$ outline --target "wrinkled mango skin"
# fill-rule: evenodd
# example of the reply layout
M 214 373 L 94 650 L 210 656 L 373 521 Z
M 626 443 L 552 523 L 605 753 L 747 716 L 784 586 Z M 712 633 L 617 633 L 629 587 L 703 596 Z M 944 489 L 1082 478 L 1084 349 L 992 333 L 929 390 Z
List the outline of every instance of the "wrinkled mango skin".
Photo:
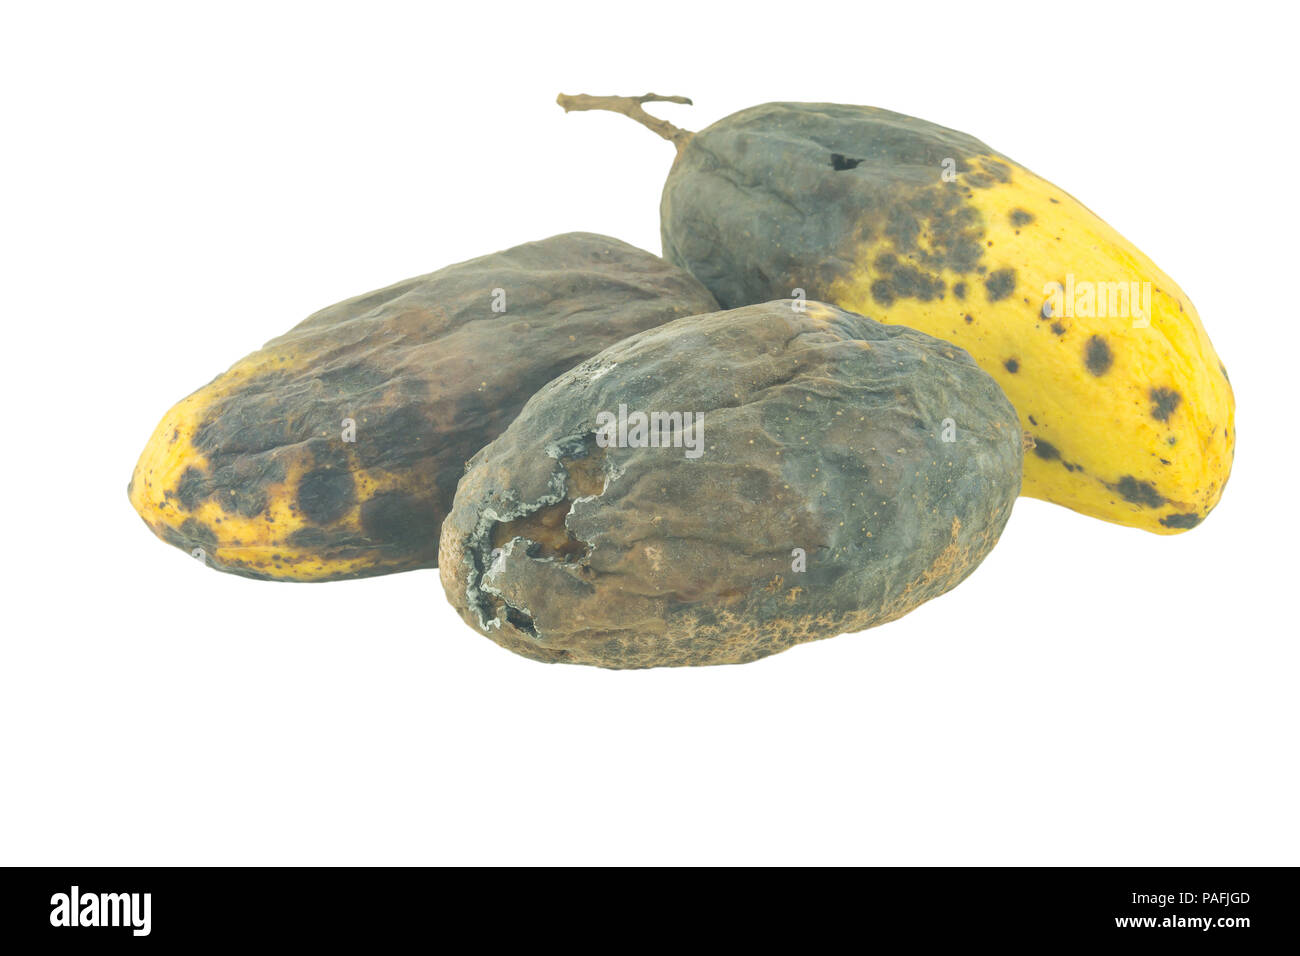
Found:
M 543 387 L 502 435 L 472 458 L 442 530 L 440 575 L 449 600 L 470 626 L 518 654 L 535 660 L 623 668 L 750 662 L 801 643 L 883 624 L 956 586 L 982 561 L 1002 531 L 1021 486 L 1022 437 L 1014 410 L 993 380 L 958 348 L 911 329 L 887 326 L 825 304 L 782 301 L 680 320 L 617 343 Z M 631 413 L 680 414 L 695 441 L 655 442 L 628 429 L 626 442 L 602 435 L 602 412 L 612 415 L 622 406 Z
M 832 104 L 772 103 L 739 112 L 694 135 L 681 151 L 663 190 L 661 213 L 665 257 L 695 274 L 727 308 L 799 293 L 946 339 L 964 348 L 1004 388 L 1036 446 L 1025 462 L 1024 492 L 1098 518 L 1162 534 L 1178 533 L 1198 524 L 1219 500 L 1230 472 L 1235 438 L 1233 394 L 1225 372 L 1187 295 L 1146 256 L 1071 196 L 968 135 L 885 110 Z
M 130 501 L 155 534 L 221 570 L 264 580 L 327 581 L 436 566 L 438 533 L 467 459 L 504 429 L 535 390 L 561 372 L 627 335 L 679 317 L 717 308 L 709 293 L 691 276 L 648 253 L 608 237 L 576 232 L 524 245 L 442 269 L 323 309 L 180 402 L 164 416 L 139 459 L 128 490 Z

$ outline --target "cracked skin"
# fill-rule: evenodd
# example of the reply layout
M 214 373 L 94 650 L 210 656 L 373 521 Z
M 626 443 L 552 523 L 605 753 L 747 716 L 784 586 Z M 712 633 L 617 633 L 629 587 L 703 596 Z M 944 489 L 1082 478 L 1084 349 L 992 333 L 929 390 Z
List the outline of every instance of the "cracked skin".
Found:
M 1144 254 L 1069 194 L 965 134 L 885 110 L 833 104 L 772 103 L 738 112 L 686 139 L 663 190 L 661 213 L 665 257 L 700 277 L 726 309 L 791 294 L 792 288 L 883 321 L 913 327 L 961 346 L 1003 387 L 1037 446 L 1024 463 L 1024 493 L 1109 521 L 1163 534 L 1179 533 L 1198 524 L 1219 501 L 1231 468 L 1235 438 L 1233 393 L 1225 371 L 1188 296 Z M 1100 291 L 1109 283 L 1150 283 L 1150 327 L 1134 327 L 1134 315 L 1087 315 L 1086 299 L 1074 315 L 1043 313 L 1050 283 L 1066 283 L 1068 274 Z

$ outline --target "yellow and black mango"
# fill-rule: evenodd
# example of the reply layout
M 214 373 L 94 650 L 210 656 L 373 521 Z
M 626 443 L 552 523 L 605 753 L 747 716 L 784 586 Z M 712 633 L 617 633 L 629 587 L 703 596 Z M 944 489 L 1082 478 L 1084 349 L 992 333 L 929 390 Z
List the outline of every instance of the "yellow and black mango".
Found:
M 696 279 L 651 254 L 605 236 L 572 232 L 441 269 L 323 309 L 246 358 L 169 410 L 140 456 L 128 490 L 133 505 L 156 535 L 225 571 L 267 580 L 326 581 L 436 566 L 439 532 L 467 460 L 508 425 L 528 398 L 551 378 L 626 336 L 677 318 L 717 308 L 711 296 Z
M 773 103 L 745 109 L 693 135 L 647 116 L 640 103 L 666 99 L 652 94 L 641 98 L 560 97 L 565 109 L 611 109 L 632 116 L 674 143 L 679 153 L 662 191 L 661 222 L 664 256 L 702 280 L 725 309 L 794 295 L 827 301 L 888 323 L 910 326 L 962 346 L 1003 387 L 1036 445 L 1025 461 L 1023 492 L 1110 521 L 1159 533 L 1176 533 L 1197 525 L 1218 502 L 1229 474 L 1234 450 L 1234 401 L 1228 378 L 1188 296 L 1151 260 L 1072 196 L 968 135 L 886 110 L 838 104 Z

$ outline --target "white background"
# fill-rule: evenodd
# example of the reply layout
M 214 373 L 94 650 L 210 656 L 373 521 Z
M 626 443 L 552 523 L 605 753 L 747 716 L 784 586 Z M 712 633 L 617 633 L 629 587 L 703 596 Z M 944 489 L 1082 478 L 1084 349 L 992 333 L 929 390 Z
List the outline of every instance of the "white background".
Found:
M 1260 7 L 1017 4 L 801 3 L 789 4 L 393 4 L 9 5 L 0 26 L 4 467 L 4 619 L 0 663 L 0 862 L 36 864 L 388 863 L 803 863 L 1294 864 L 1299 862 L 1295 619 L 1297 390 L 1295 90 L 1289 32 Z M 318 307 L 443 265 L 568 230 L 602 231 L 658 252 L 657 199 L 673 148 L 621 116 L 561 112 L 557 92 L 636 94 L 650 89 L 696 99 L 657 112 L 692 130 L 769 99 L 880 105 L 970 132 L 1081 198 L 1170 272 L 1196 303 L 1237 389 L 1239 442 L 1235 472 L 1220 507 L 1199 529 L 1158 538 L 1022 498 L 997 549 L 967 583 L 898 622 L 738 667 L 621 673 L 529 663 L 470 631 L 447 607 L 435 570 L 323 586 L 264 583 L 216 573 L 151 536 L 125 499 L 132 464 L 170 404 Z

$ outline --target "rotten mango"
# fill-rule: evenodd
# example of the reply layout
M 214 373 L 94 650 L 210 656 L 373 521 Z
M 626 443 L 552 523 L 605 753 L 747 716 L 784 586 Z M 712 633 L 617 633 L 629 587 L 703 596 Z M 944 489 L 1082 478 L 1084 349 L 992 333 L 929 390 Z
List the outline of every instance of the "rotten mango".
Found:
M 173 407 L 158 425 L 139 459 L 128 489 L 130 501 L 155 534 L 220 570 L 270 580 L 329 581 L 436 566 L 439 528 L 467 459 L 504 429 L 534 391 L 556 375 L 623 337 L 676 318 L 717 308 L 710 294 L 689 274 L 640 249 L 604 236 L 572 232 L 471 260 L 327 307 L 250 355 Z

